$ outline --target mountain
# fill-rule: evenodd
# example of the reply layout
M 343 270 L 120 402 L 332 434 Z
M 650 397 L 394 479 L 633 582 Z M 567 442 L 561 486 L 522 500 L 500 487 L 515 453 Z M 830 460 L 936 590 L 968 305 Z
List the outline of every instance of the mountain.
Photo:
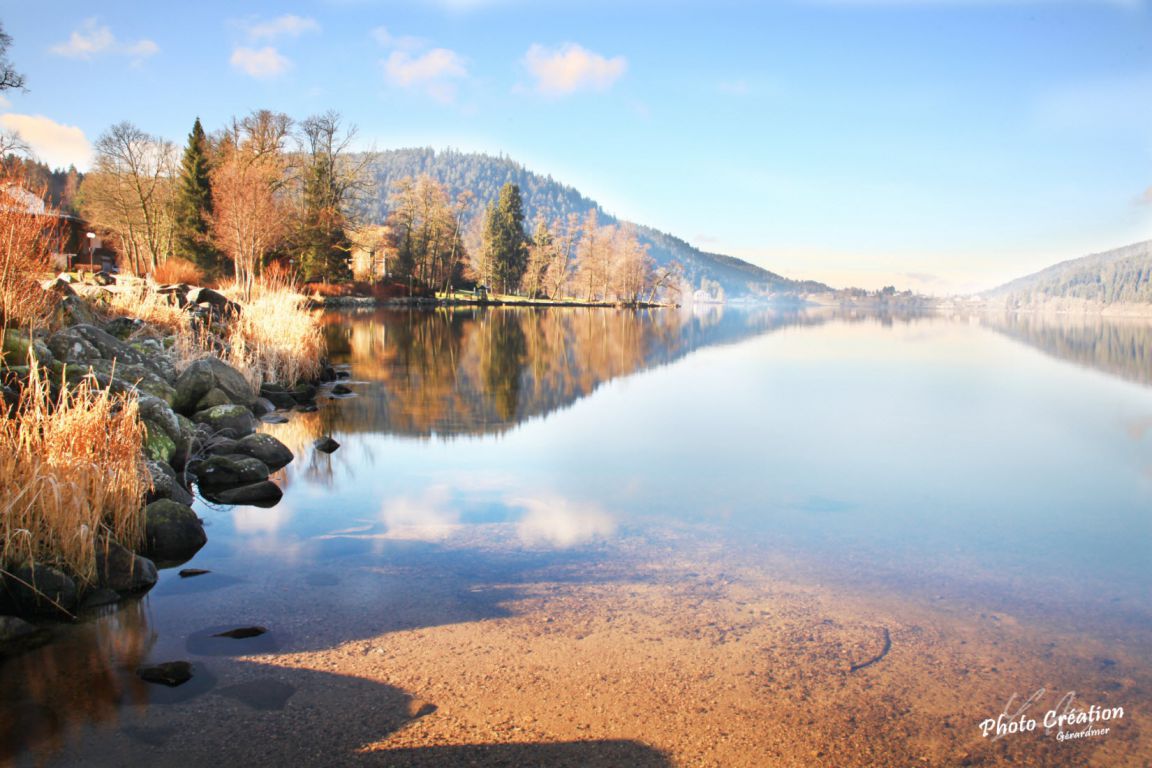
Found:
M 470 191 L 474 196 L 473 204 L 465 214 L 465 227 L 483 214 L 486 206 L 497 198 L 501 187 L 508 181 L 519 185 L 525 206 L 526 220 L 530 229 L 540 215 L 548 222 L 563 220 L 572 212 L 582 216 L 594 208 L 602 224 L 626 223 L 607 213 L 599 205 L 576 190 L 553 179 L 533 172 L 508 157 L 446 150 L 437 152 L 429 147 L 379 152 L 369 168 L 375 182 L 376 195 L 361 202 L 358 213 L 370 221 L 383 221 L 388 212 L 388 197 L 395 182 L 402 178 L 427 174 L 447 187 L 452 198 L 462 191 Z M 828 286 L 812 281 L 795 281 L 734 257 L 702 251 L 675 236 L 635 223 L 639 237 L 649 245 L 649 252 L 659 266 L 678 260 L 693 285 L 699 288 L 704 280 L 720 284 L 728 296 L 765 295 L 775 293 L 796 294 L 829 291 Z
M 1008 309 L 1042 309 L 1127 312 L 1143 314 L 1152 312 L 1152 241 L 1145 241 L 1112 250 L 1062 262 L 1030 275 L 1020 278 L 979 295 L 992 306 L 1001 305 Z

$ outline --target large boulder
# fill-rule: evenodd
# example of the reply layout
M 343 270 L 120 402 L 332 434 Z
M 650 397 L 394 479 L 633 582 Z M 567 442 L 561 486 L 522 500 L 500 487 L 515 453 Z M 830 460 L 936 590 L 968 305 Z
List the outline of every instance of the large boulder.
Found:
M 116 317 L 111 320 L 104 326 L 104 330 L 111 335 L 125 342 L 135 331 L 140 329 L 143 325 L 142 321 L 136 318 L 124 317 Z
M 118 360 L 108 360 L 96 358 L 89 362 L 71 365 L 67 368 L 66 377 L 70 383 L 75 384 L 89 374 L 94 375 L 100 386 L 108 388 L 115 393 L 132 391 L 159 398 L 169 404 L 174 399 L 175 391 L 168 381 L 158 374 L 153 366 L 124 363 Z
M 242 438 L 255 432 L 257 422 L 251 411 L 246 406 L 233 404 L 216 406 L 193 414 L 192 419 L 195 423 L 204 425 L 211 429 L 213 433 L 235 439 Z
M 282 499 L 283 491 L 272 481 L 263 481 L 247 485 L 221 489 L 205 488 L 201 491 L 205 499 L 213 503 L 231 505 L 249 505 L 263 507 L 273 507 Z
M 232 403 L 250 407 L 258 395 L 240 372 L 217 358 L 209 357 L 194 361 L 176 380 L 176 396 L 173 407 L 179 412 L 190 415 L 196 412 L 199 402 L 214 389 L 220 390 Z
M 29 563 L 12 569 L 5 579 L 6 588 L 17 608 L 24 615 L 67 616 L 74 613 L 78 602 L 78 590 L 75 581 L 60 569 L 40 563 Z
M 285 466 L 292 461 L 294 457 L 292 451 L 280 441 L 271 435 L 257 433 L 246 437 L 238 441 L 234 449 L 236 453 L 256 458 L 266 465 L 270 471 L 275 471 Z
M 192 469 L 201 487 L 209 486 L 218 488 L 245 485 L 267 480 L 269 473 L 269 468 L 258 459 L 243 455 L 213 455 L 202 461 L 196 462 Z
M 111 539 L 103 538 L 96 545 L 97 584 L 102 587 L 122 593 L 136 593 L 146 591 L 156 584 L 157 578 L 157 568 L 152 561 L 135 554 Z
M 181 563 L 189 559 L 206 543 L 207 539 L 202 523 L 190 507 L 167 499 L 163 499 L 147 504 L 144 554 L 161 564 Z
M 140 352 L 102 329 L 90 324 L 81 324 L 60 330 L 49 339 L 48 346 L 53 355 L 62 362 L 71 365 L 91 365 L 95 360 L 118 361 L 118 368 L 125 366 L 142 366 L 163 379 L 163 372 L 154 360 L 154 356 Z

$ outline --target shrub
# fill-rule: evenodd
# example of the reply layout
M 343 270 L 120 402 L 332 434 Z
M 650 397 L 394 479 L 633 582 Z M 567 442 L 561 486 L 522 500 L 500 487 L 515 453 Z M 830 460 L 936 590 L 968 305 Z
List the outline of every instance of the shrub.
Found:
M 45 187 L 31 188 L 21 170 L 6 169 L 0 172 L 0 329 L 13 325 L 27 326 L 46 321 L 52 309 L 52 296 L 40 288 L 35 278 L 48 269 L 51 254 L 59 249 L 61 238 L 60 220 L 55 211 L 43 204 Z
M 198 266 L 187 260 L 179 257 L 170 257 L 153 271 L 152 279 L 161 284 L 171 284 L 182 283 L 197 286 L 204 285 L 205 277 L 203 272 Z

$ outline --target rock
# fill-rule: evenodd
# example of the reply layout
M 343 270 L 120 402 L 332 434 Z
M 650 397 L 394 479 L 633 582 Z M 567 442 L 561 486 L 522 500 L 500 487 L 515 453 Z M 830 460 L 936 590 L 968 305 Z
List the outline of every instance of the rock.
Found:
M 192 495 L 180 484 L 180 480 L 176 478 L 176 471 L 167 464 L 161 461 L 146 462 L 148 475 L 152 478 L 152 488 L 145 498 L 148 503 L 162 499 L 168 499 L 188 505 L 192 505 Z
M 24 332 L 11 328 L 4 331 L 2 349 L 5 362 L 11 365 L 28 365 L 30 355 L 43 366 L 49 366 L 54 361 L 54 357 L 46 344 L 39 339 Z
M 70 294 L 63 297 L 57 306 L 55 313 L 55 324 L 62 326 L 73 326 L 78 324 L 95 325 L 99 322 L 94 311 L 86 300 L 76 295 L 74 289 L 69 287 Z
M 238 440 L 232 438 L 216 435 L 212 435 L 205 438 L 204 447 L 205 452 L 210 455 L 227 455 L 237 453 Z
M 92 278 L 94 283 L 101 286 L 106 286 L 113 285 L 117 282 L 111 274 L 101 271 L 94 274 Z
M 221 405 L 202 411 L 196 412 L 191 419 L 196 423 L 207 425 L 217 434 L 238 439 L 254 433 L 257 423 L 252 413 L 245 405 Z
M 114 360 L 96 358 L 86 363 L 69 364 L 66 374 L 68 382 L 74 385 L 90 374 L 94 376 L 101 387 L 107 387 L 116 393 L 134 391 L 138 393 L 155 397 L 169 403 L 174 399 L 175 391 L 169 383 L 150 366 L 137 365 Z
M 337 373 L 333 367 L 329 365 L 324 365 L 319 378 L 320 383 L 330 383 L 337 380 Z
M 125 366 L 141 366 L 162 379 L 162 370 L 157 366 L 152 356 L 140 352 L 93 324 L 81 324 L 58 331 L 49 338 L 48 346 L 54 356 L 60 361 L 70 365 L 92 365 L 96 360 L 117 361 L 117 376 L 125 377 L 118 371 Z
M 24 639 L 36 634 L 41 631 L 37 627 L 18 617 L 12 616 L 0 615 L 0 645 L 14 641 Z
M 122 600 L 123 596 L 117 591 L 104 587 L 100 587 L 86 593 L 80 605 L 80 609 L 92 609 L 114 604 Z
M 260 391 L 260 395 L 272 403 L 276 408 L 291 409 L 297 405 L 297 401 L 294 396 L 278 384 L 266 383 L 261 386 Z
M 189 578 L 202 575 L 205 575 L 212 572 L 210 570 L 193 568 L 179 570 L 178 575 L 182 578 Z
M 250 408 L 258 418 L 274 412 L 276 407 L 271 401 L 264 397 L 257 397 Z
M 285 415 L 278 413 L 269 413 L 271 414 L 266 414 L 260 417 L 260 421 L 263 423 L 272 424 L 280 424 L 289 423 L 289 419 Z
M 309 413 L 316 412 L 319 410 L 318 406 L 314 403 L 307 403 L 296 406 L 295 411 L 303 413 Z
M 235 453 L 253 457 L 265 464 L 270 471 L 275 471 L 285 466 L 292 461 L 294 457 L 292 451 L 280 441 L 271 435 L 257 433 L 246 437 L 238 441 L 235 447 Z
M 71 284 L 73 280 L 72 276 L 66 273 L 63 273 L 53 279 L 49 279 L 41 282 L 40 285 L 45 292 L 53 293 L 59 298 L 77 295 Z
M 109 334 L 121 340 L 126 340 L 137 330 L 144 324 L 138 319 L 126 317 L 117 317 L 108 322 L 103 329 Z
M 250 456 L 236 454 L 232 455 L 214 455 L 196 464 L 193 470 L 200 485 L 218 488 L 247 485 L 267 480 L 269 473 L 268 467 L 261 461 Z
M 143 448 L 144 455 L 148 460 L 167 463 L 173 460 L 177 450 L 177 444 L 166 434 L 164 430 L 153 422 L 143 420 L 146 432 Z
M 229 397 L 223 390 L 218 387 L 213 387 L 198 401 L 195 407 L 195 411 L 207 410 L 219 405 L 228 405 L 233 403 Z
M 290 392 L 298 404 L 306 404 L 315 400 L 318 390 L 315 385 L 304 383 L 300 383 Z
M 24 614 L 53 616 L 70 615 L 75 611 L 78 601 L 78 589 L 72 578 L 57 568 L 39 563 L 22 565 L 12 570 L 5 580 L 6 587 L 19 611 Z
M 213 503 L 227 505 L 248 505 L 264 507 L 271 507 L 279 502 L 283 494 L 282 490 L 274 483 L 269 480 L 248 485 L 222 489 L 205 488 L 201 490 L 204 498 Z
M 133 553 L 114 541 L 104 537 L 96 545 L 97 583 L 102 587 L 125 593 L 134 593 L 146 591 L 156 584 L 157 578 L 157 568 L 153 562 Z
M 169 463 L 174 468 L 180 469 L 185 467 L 194 450 L 199 448 L 197 425 L 185 416 L 177 413 L 176 418 L 180 431 L 180 439 L 177 445 L 176 453 Z
M 144 553 L 161 564 L 177 563 L 189 560 L 206 542 L 207 538 L 200 520 L 189 506 L 166 499 L 162 499 L 147 505 Z
M 185 683 L 192 678 L 192 665 L 186 661 L 173 661 L 151 666 L 137 668 L 136 674 L 142 679 L 151 683 L 164 685 L 170 687 L 176 687 Z
M 211 635 L 213 637 L 223 637 L 233 639 L 246 639 L 259 636 L 264 634 L 268 631 L 267 628 L 260 626 L 251 626 L 247 627 L 241 627 Z
M 331 394 L 334 396 L 347 396 L 353 394 L 352 390 L 342 384 L 336 384 L 331 390 Z
M 240 315 L 240 306 L 215 290 L 201 287 L 202 288 L 192 288 L 186 295 L 186 299 L 189 303 L 207 305 L 214 309 L 223 316 Z
M 314 446 L 315 450 L 325 453 L 331 453 L 340 447 L 339 443 L 329 436 L 325 436 L 314 441 Z
M 240 372 L 217 358 L 209 357 L 194 361 L 179 377 L 175 382 L 176 396 L 174 407 L 178 412 L 190 414 L 195 412 L 197 403 L 214 388 L 221 390 L 232 403 L 250 407 L 256 398 L 256 393 Z

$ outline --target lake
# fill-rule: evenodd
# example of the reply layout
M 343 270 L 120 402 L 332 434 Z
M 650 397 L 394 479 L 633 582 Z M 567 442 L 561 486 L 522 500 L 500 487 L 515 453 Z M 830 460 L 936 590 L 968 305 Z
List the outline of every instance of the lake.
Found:
M 320 409 L 265 428 L 293 449 L 297 459 L 276 476 L 286 495 L 275 508 L 199 506 L 210 542 L 189 564 L 212 573 L 184 580 L 168 569 L 153 592 L 72 629 L 58 642 L 0 665 L 0 757 L 12 764 L 199 764 L 205 762 L 401 765 L 1145 765 L 1152 756 L 1152 514 L 1152 324 L 1138 322 L 1017 316 L 905 316 L 832 310 L 790 312 L 713 306 L 693 310 L 487 309 L 333 312 L 324 317 L 330 350 L 352 395 L 320 398 Z M 141 662 L 192 660 L 193 681 L 174 690 L 147 685 L 132 674 Z M 1110 712 L 1109 721 L 1045 728 L 1044 716 L 1076 710 Z M 1037 727 L 996 737 L 981 725 L 1003 713 Z M 224 627 L 267 626 L 263 636 L 230 642 L 210 637 Z M 312 449 L 323 434 L 341 443 L 332 455 Z

